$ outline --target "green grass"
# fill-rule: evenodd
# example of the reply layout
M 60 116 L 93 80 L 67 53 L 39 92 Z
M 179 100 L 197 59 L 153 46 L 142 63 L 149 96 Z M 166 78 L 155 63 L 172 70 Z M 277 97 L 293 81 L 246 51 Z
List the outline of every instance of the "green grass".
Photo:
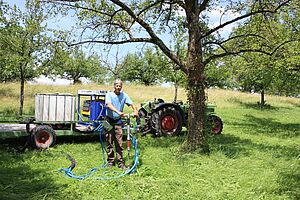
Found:
M 97 137 L 58 138 L 58 144 L 45 151 L 28 150 L 23 153 L 18 153 L 14 150 L 14 146 L 21 146 L 13 143 L 25 142 L 21 140 L 0 144 L 0 199 L 141 199 L 260 199 L 300 199 L 300 99 L 271 96 L 267 96 L 268 109 L 262 110 L 256 106 L 259 96 L 236 92 L 220 90 L 208 90 L 209 100 L 217 104 L 217 113 L 222 119 L 224 123 L 223 134 L 218 136 L 207 136 L 210 148 L 210 153 L 205 155 L 198 153 L 184 153 L 180 150 L 185 140 L 185 136 L 164 138 L 140 137 L 138 142 L 140 155 L 137 173 L 119 179 L 104 181 L 95 180 L 91 178 L 81 181 L 64 177 L 58 170 L 63 167 L 68 167 L 70 163 L 66 158 L 65 153 L 69 153 L 78 161 L 73 173 L 80 174 L 87 173 L 92 167 L 96 167 L 102 164 L 101 148 Z M 167 88 L 132 86 L 127 86 L 126 90 L 136 102 L 140 103 L 145 100 L 157 97 L 172 99 L 173 89 Z M 12 99 L 17 95 L 13 92 L 8 92 L 0 87 L 6 95 L 0 95 L 1 103 L 4 98 Z M 27 91 L 37 91 L 40 89 L 27 86 Z M 74 94 L 79 86 L 72 86 L 71 88 Z M 179 97 L 184 100 L 185 96 L 183 90 Z M 62 87 L 57 89 L 61 91 L 68 89 Z M 144 94 L 137 93 L 137 90 L 142 90 Z M 90 86 L 94 88 L 103 89 L 98 86 Z M 0 112 L 5 112 L 2 105 Z M 94 174 L 101 177 L 101 172 Z M 167 96 L 169 89 L 172 93 Z M 48 90 L 55 91 L 54 87 Z M 11 101 L 12 105 L 18 102 Z

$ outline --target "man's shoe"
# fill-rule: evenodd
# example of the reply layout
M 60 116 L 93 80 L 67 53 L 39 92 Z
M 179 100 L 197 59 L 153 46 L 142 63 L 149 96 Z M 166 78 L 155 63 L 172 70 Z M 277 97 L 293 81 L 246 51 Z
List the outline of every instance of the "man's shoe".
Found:
M 120 168 L 125 171 L 126 171 L 130 168 L 128 168 L 123 164 L 118 166 L 120 167 L 118 168 Z
M 110 168 L 111 168 L 116 165 L 113 163 L 108 163 L 107 167 L 108 166 Z

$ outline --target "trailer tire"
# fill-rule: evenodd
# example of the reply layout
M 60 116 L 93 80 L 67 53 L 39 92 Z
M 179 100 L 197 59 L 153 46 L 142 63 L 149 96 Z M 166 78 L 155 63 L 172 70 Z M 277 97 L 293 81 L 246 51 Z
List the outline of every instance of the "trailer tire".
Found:
M 179 110 L 174 107 L 170 106 L 167 106 L 155 111 L 152 115 L 151 118 L 152 128 L 155 135 L 156 136 L 174 136 L 179 135 L 182 129 L 183 121 L 182 117 Z
M 35 127 L 33 131 L 32 138 L 32 143 L 35 148 L 40 149 L 46 149 L 55 144 L 56 139 L 56 135 L 54 129 L 48 125 L 40 125 L 36 127 Z
M 210 125 L 210 127 L 212 134 L 216 135 L 221 134 L 223 127 L 223 123 L 220 117 L 219 117 L 215 115 L 209 115 L 208 117 L 208 121 Z

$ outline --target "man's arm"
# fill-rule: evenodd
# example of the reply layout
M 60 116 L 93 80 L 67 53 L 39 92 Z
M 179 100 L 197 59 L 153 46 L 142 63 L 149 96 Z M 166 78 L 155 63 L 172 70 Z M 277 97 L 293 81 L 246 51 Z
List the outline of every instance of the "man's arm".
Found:
M 119 115 L 121 116 L 119 117 L 125 117 L 125 113 L 121 112 L 115 108 L 112 104 L 113 103 L 107 103 L 106 107 L 107 105 L 107 108 L 116 113 Z
M 137 117 L 138 115 L 137 106 L 136 108 L 135 104 L 132 103 L 131 106 L 132 110 L 133 108 L 133 113 L 132 113 L 134 117 Z

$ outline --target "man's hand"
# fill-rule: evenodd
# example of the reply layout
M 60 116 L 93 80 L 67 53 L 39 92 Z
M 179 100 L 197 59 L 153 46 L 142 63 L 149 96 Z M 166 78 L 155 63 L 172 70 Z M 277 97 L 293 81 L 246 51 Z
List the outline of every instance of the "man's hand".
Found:
M 118 115 L 120 115 L 120 117 L 124 118 L 126 116 L 125 113 L 121 112 L 117 112 Z
M 119 111 L 110 103 L 108 103 L 107 106 L 110 110 L 116 113 L 121 117 L 125 117 L 125 113 Z
M 137 117 L 138 116 L 138 112 L 136 111 L 135 110 L 132 114 L 133 117 Z

